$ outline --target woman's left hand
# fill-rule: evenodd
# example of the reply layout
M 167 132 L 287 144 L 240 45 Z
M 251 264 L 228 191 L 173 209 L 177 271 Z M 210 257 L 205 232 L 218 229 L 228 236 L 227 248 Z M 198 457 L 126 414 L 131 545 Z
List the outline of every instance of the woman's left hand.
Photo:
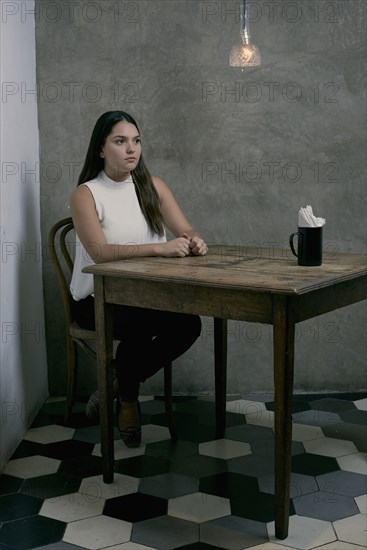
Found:
M 183 233 L 183 235 L 181 236 L 188 238 L 190 241 L 189 247 L 190 249 L 190 253 L 194 255 L 203 256 L 207 254 L 208 250 L 208 248 L 206 244 L 203 239 L 198 236 L 188 237 L 187 233 Z

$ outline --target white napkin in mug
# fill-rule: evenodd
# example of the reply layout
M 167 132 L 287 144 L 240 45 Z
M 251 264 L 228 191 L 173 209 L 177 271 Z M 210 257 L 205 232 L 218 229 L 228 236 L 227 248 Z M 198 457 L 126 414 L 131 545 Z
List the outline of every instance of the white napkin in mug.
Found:
M 312 208 L 310 205 L 307 205 L 306 208 L 301 207 L 298 213 L 298 227 L 319 227 L 325 225 L 326 221 L 324 218 L 314 216 Z

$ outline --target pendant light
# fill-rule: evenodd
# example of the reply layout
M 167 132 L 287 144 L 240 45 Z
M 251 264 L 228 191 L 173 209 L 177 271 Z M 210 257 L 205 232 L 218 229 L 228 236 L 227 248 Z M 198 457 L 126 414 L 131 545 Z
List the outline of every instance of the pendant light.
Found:
M 240 19 L 241 28 L 240 29 L 241 42 L 235 44 L 230 52 L 229 61 L 231 67 L 244 67 L 259 66 L 261 63 L 261 56 L 259 50 L 255 44 L 251 43 L 249 30 L 248 11 L 246 0 L 243 0 L 241 8 Z

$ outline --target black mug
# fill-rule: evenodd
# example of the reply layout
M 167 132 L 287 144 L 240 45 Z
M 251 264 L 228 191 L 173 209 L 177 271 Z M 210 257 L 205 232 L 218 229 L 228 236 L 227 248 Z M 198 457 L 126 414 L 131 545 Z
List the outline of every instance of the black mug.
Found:
M 323 226 L 318 227 L 298 227 L 298 231 L 296 233 L 292 233 L 289 238 L 289 242 L 292 252 L 298 259 L 298 265 L 305 266 L 318 266 L 322 264 L 322 254 L 323 232 Z M 294 248 L 293 240 L 296 235 L 298 236 L 298 252 L 297 254 Z

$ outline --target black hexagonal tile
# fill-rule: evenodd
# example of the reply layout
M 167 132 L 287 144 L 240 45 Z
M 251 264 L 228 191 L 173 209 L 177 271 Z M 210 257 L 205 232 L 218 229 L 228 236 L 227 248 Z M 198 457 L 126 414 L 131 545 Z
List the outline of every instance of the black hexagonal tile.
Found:
M 162 474 L 168 472 L 170 468 L 170 460 L 153 456 L 140 455 L 135 457 L 119 460 L 115 464 L 115 472 L 140 478 L 149 476 Z
M 207 475 L 214 475 L 226 471 L 227 468 L 225 460 L 201 455 L 194 455 L 188 459 L 185 457 L 180 457 L 173 461 L 171 468 L 171 471 L 179 474 L 184 475 L 198 479 Z
M 240 414 L 229 412 L 227 412 L 225 416 L 225 423 L 227 428 L 230 428 L 236 426 L 241 426 L 246 425 L 246 420 L 245 416 Z M 216 426 L 216 421 L 214 418 L 214 423 Z
M 325 436 L 337 439 L 352 441 L 360 452 L 367 452 L 367 426 L 358 425 L 345 422 L 340 422 L 329 426 L 325 426 L 321 428 Z
M 270 457 L 275 457 L 275 449 L 274 440 L 269 439 L 271 440 L 256 441 L 251 444 L 251 448 L 253 455 L 262 455 Z M 302 443 L 297 441 L 293 441 L 291 445 L 291 452 L 292 456 L 295 455 L 304 453 L 305 451 L 304 447 Z
M 327 397 L 343 400 L 355 401 L 367 398 L 367 392 L 344 392 L 346 393 L 340 392 L 336 392 L 338 393 L 331 393 L 327 394 Z
M 54 458 L 59 460 L 63 460 L 71 458 L 90 456 L 92 454 L 94 447 L 94 443 L 87 443 L 72 439 L 62 441 L 53 443 L 45 444 L 39 454 L 50 458 Z
M 251 424 L 242 424 L 235 426 L 231 427 L 227 427 L 225 433 L 225 438 L 244 442 L 251 443 L 255 441 L 272 440 L 274 446 L 274 433 L 272 429 L 266 427 L 258 426 Z
M 170 440 L 159 441 L 152 443 L 147 444 L 146 447 L 145 454 L 147 455 L 172 459 L 176 457 L 187 457 L 192 456 L 198 454 L 199 444 L 188 441 L 176 440 L 176 441 L 169 439 Z
M 36 477 L 24 480 L 20 492 L 29 495 L 44 499 L 52 498 L 72 493 L 77 492 L 81 484 L 81 478 L 76 477 L 68 474 L 55 473 L 47 475 Z
M 258 492 L 236 498 L 231 500 L 231 511 L 232 515 L 242 517 L 251 520 L 266 523 L 273 521 L 275 518 L 275 496 L 272 494 Z M 290 515 L 295 514 L 293 505 L 291 500 L 289 511 Z
M 95 456 L 84 456 L 82 461 L 79 457 L 68 458 L 62 461 L 59 467 L 58 472 L 67 474 L 82 478 L 90 477 L 102 474 L 103 469 L 102 464 L 102 458 Z
M 352 411 L 348 411 L 339 413 L 340 418 L 344 421 L 349 423 L 363 425 L 361 426 L 366 426 L 367 424 L 367 411 L 359 410 L 356 410 Z
M 307 475 L 291 472 L 290 487 L 290 498 L 293 498 L 318 491 L 319 487 L 316 481 L 315 477 Z M 258 482 L 260 491 L 267 493 L 275 494 L 275 474 L 270 474 L 258 478 Z
M 258 483 L 256 478 L 229 472 L 224 472 L 216 475 L 204 477 L 199 480 L 199 491 L 201 492 L 219 496 L 225 498 L 232 499 L 239 498 L 245 495 L 258 494 L 259 490 Z
M 325 521 L 333 522 L 359 513 L 359 510 L 353 498 L 336 494 L 320 491 L 306 495 L 293 499 L 294 507 L 298 515 L 309 517 Z
M 310 425 L 319 427 L 328 426 L 340 422 L 340 418 L 339 414 L 331 412 L 326 411 L 322 411 L 314 409 L 310 409 L 302 412 L 294 413 L 292 416 L 295 423 Z
M 227 460 L 227 467 L 228 471 L 236 473 L 253 477 L 259 477 L 268 474 L 272 473 L 274 470 L 274 461 L 272 457 L 260 455 L 254 455 L 250 455 L 242 456 Z
M 132 494 L 118 497 L 106 500 L 106 502 L 103 510 L 103 514 L 111 517 L 133 523 L 150 519 L 167 514 L 168 500 L 155 496 L 139 493 L 134 493 Z
M 310 404 L 308 401 L 302 400 L 298 400 L 294 399 L 292 402 L 292 413 L 298 413 L 310 410 L 311 408 Z M 273 401 L 265 403 L 266 409 L 270 411 L 274 411 L 275 409 L 275 402 Z
M 47 425 L 57 424 L 60 425 L 64 425 L 65 401 L 61 400 L 62 401 L 57 401 L 45 403 L 35 418 L 31 426 L 31 428 L 41 427 Z
M 337 399 L 328 397 L 326 398 L 320 399 L 312 401 L 310 404 L 311 409 L 315 410 L 328 412 L 339 413 L 347 411 L 356 410 L 356 407 L 352 401 Z
M 94 425 L 90 426 L 87 426 L 76 429 L 73 438 L 75 440 L 95 444 L 100 443 L 101 439 L 101 430 L 100 425 Z
M 31 428 L 40 427 L 52 424 L 60 425 L 74 428 L 78 428 L 91 425 L 91 423 L 85 415 L 85 403 L 79 401 L 74 404 L 72 413 L 67 424 L 65 424 L 64 417 L 66 405 L 66 401 L 62 400 L 61 401 L 49 402 L 44 405 L 32 423 Z
M 341 495 L 352 497 L 356 497 L 367 493 L 367 479 L 365 475 L 353 472 L 339 470 L 337 471 L 328 473 L 317 476 L 316 479 L 318 485 L 321 491 Z
M 154 416 L 158 415 L 165 414 L 165 405 L 163 401 L 159 400 L 150 400 L 148 401 L 144 401 L 140 403 L 141 412 L 142 416 L 147 416 L 147 423 L 152 423 L 151 421 Z
M 160 426 L 164 427 L 168 427 L 169 423 L 168 418 L 165 412 L 160 414 L 150 415 L 145 414 L 141 416 L 141 421 L 142 425 L 147 424 L 151 424 Z
M 272 392 L 270 393 L 262 393 L 242 394 L 240 395 L 239 399 L 242 399 L 248 401 L 262 402 L 263 404 L 269 403 L 274 401 L 274 393 Z
M 246 424 L 246 419 L 245 415 L 231 412 L 225 412 L 225 423 L 226 427 L 240 426 Z M 216 427 L 216 417 L 211 410 L 198 415 L 198 423 L 203 425 Z
M 2 524 L 0 528 L 0 544 L 8 545 L 9 549 L 24 550 L 29 550 L 41 546 L 61 541 L 66 527 L 64 522 L 59 521 L 38 515 Z
M 0 523 L 23 518 L 37 514 L 43 503 L 44 500 L 27 495 L 18 493 L 14 493 L 9 495 L 0 496 Z
M 32 550 L 82 550 L 81 546 L 76 546 L 68 543 L 62 542 L 57 542 L 49 545 L 35 548 Z M 2 550 L 1 546 L 0 550 Z
M 308 454 L 303 454 L 292 457 L 291 468 L 292 472 L 294 472 L 306 475 L 315 476 L 334 471 L 339 470 L 340 468 L 335 458 L 323 456 L 315 454 L 310 454 L 306 453 Z
M 18 492 L 24 480 L 20 478 L 12 476 L 5 474 L 4 474 L 0 476 L 0 495 L 10 494 Z
M 216 429 L 215 425 L 207 425 L 200 423 L 199 425 L 197 417 L 193 422 L 184 414 L 184 418 L 176 417 L 176 427 L 177 431 L 178 439 L 185 441 L 190 441 L 196 443 L 201 443 L 209 441 L 216 439 Z
M 185 545 L 199 542 L 199 525 L 195 523 L 166 515 L 161 516 L 134 524 L 131 537 L 131 541 L 135 542 L 144 546 L 159 548 L 166 550 Z
M 31 424 L 30 429 L 47 426 L 48 425 L 58 424 L 59 425 L 64 425 L 63 416 L 64 415 L 59 415 L 57 416 L 50 414 L 40 412 Z
M 196 400 L 191 400 L 180 402 L 175 405 L 175 410 L 180 412 L 197 415 L 199 417 L 203 417 L 203 415 L 211 415 L 214 419 L 215 417 L 216 406 L 214 401 L 201 400 L 195 399 Z
M 220 547 L 211 545 L 201 542 L 191 544 L 177 547 L 171 550 L 223 550 L 223 547 Z
M 43 444 L 25 440 L 22 440 L 13 454 L 11 458 L 12 460 L 16 459 L 23 458 L 35 455 L 40 455 L 43 448 Z
M 209 544 L 217 544 L 226 549 L 235 550 L 243 549 L 255 546 L 268 541 L 267 531 L 265 523 L 252 520 L 231 514 L 227 516 L 200 524 L 200 540 Z
M 194 478 L 173 473 L 174 472 L 168 472 L 164 474 L 151 476 L 141 479 L 139 486 L 139 492 L 156 496 L 167 499 L 173 498 L 197 492 L 198 490 L 198 480 Z
M 66 425 L 68 427 L 70 427 L 76 429 L 80 429 L 86 427 L 97 425 L 99 427 L 100 427 L 99 422 L 99 418 L 97 418 L 93 420 L 88 419 L 86 415 L 84 409 L 83 411 L 75 412 L 72 413 L 70 418 Z

